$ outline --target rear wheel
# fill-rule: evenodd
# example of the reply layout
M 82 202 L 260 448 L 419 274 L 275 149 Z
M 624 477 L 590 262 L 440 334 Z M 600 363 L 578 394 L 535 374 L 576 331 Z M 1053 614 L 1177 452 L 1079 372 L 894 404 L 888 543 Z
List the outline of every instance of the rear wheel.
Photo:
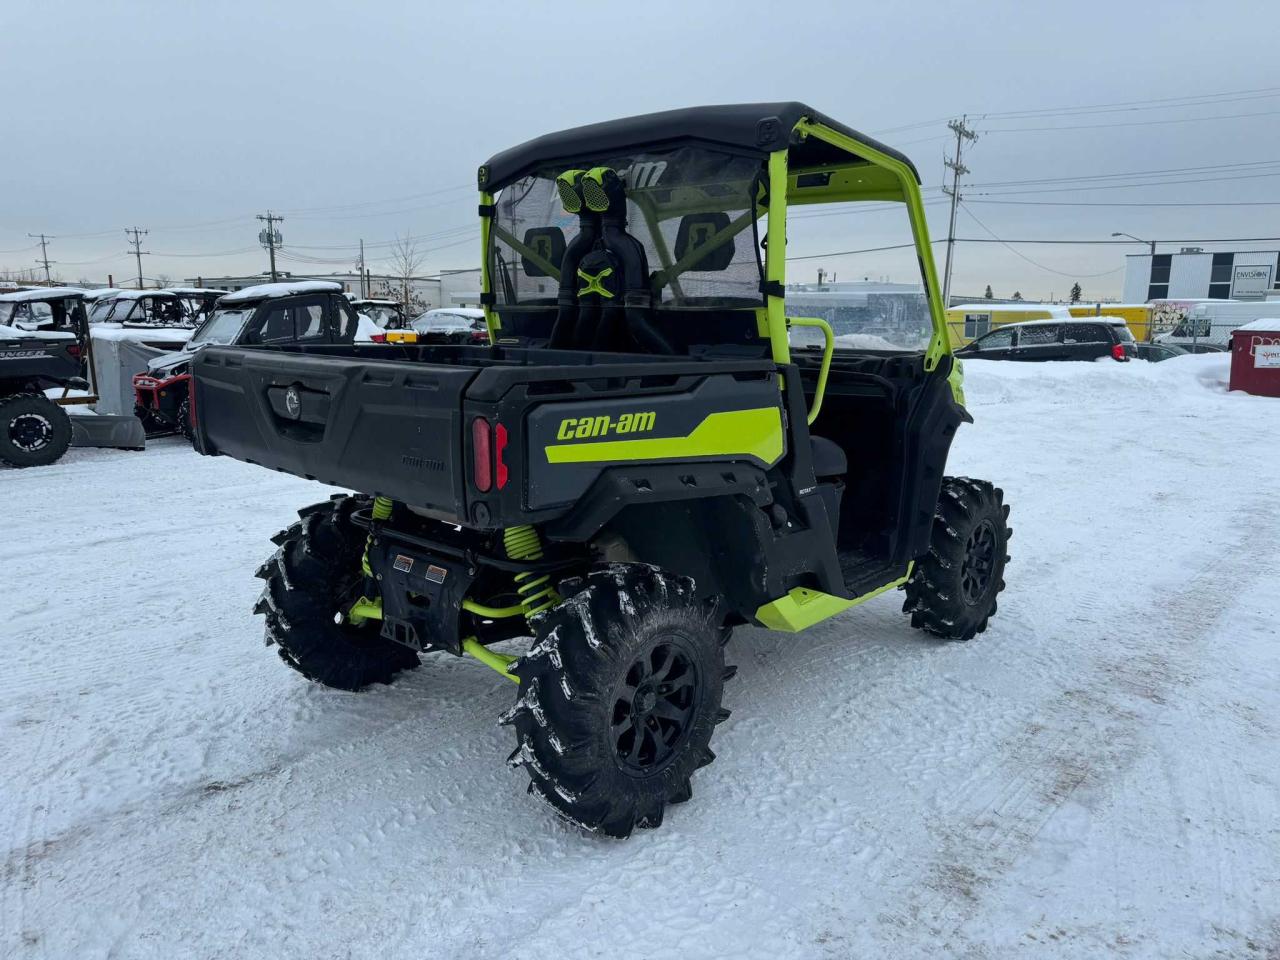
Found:
M 905 612 L 910 614 L 912 625 L 944 639 L 966 641 L 986 630 L 990 617 L 997 612 L 997 596 L 1006 587 L 1002 576 L 1009 557 L 1006 549 L 1012 531 L 1007 522 L 1009 508 L 1003 502 L 1003 492 L 987 481 L 950 477 L 944 478 L 933 527 L 932 540 L 928 554 L 917 561 L 906 587 Z
M 356 691 L 374 683 L 389 683 L 398 672 L 418 666 L 418 655 L 413 650 L 381 637 L 376 620 L 357 627 L 347 621 L 346 614 L 362 586 L 361 558 L 367 533 L 350 520 L 355 509 L 368 503 L 360 498 L 341 495 L 299 511 L 301 520 L 272 538 L 279 550 L 259 568 L 256 575 L 267 582 L 254 612 L 265 615 L 267 644 L 276 644 L 282 661 L 309 679 L 337 689 Z
M 515 728 L 518 742 L 509 762 L 528 771 L 531 789 L 568 821 L 612 837 L 627 837 L 634 828 L 659 827 L 667 805 L 690 799 L 692 773 L 715 758 L 708 745 L 715 725 L 729 716 L 720 706 L 723 681 L 735 672 L 724 665 L 723 644 L 728 635 L 714 623 L 710 611 L 693 597 L 692 582 L 640 564 L 613 564 L 563 588 L 571 596 L 535 621 L 536 640 L 528 653 L 511 667 L 522 683 L 518 701 L 502 720 Z
M 0 399 L 0 461 L 15 467 L 28 467 L 52 464 L 63 456 L 70 445 L 72 434 L 70 419 L 64 409 L 44 395 L 36 393 L 21 393 Z

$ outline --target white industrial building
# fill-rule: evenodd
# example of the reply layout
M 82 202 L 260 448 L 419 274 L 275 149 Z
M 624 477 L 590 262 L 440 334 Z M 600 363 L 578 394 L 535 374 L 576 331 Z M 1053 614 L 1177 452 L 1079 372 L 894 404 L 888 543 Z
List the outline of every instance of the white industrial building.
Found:
M 1127 256 L 1123 301 L 1130 303 L 1142 303 L 1152 300 L 1205 299 L 1262 300 L 1280 293 L 1280 251 L 1208 252 L 1196 247 L 1186 247 L 1177 253 L 1131 255 Z

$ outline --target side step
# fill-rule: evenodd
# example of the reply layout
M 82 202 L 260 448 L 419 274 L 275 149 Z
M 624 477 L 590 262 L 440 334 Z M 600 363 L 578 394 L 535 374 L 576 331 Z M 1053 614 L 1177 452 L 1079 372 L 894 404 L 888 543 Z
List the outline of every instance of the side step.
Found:
M 905 571 L 885 559 L 860 550 L 840 550 L 838 556 L 842 575 L 847 588 L 853 596 L 859 597 L 905 575 Z

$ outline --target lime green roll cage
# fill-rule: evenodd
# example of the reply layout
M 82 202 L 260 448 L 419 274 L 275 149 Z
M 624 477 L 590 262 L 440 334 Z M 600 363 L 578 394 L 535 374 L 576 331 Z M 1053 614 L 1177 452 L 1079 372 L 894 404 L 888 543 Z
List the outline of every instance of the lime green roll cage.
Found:
M 761 334 L 769 338 L 773 360 L 780 365 L 791 361 L 783 292 L 786 281 L 786 216 L 787 206 L 866 201 L 901 202 L 906 206 L 928 302 L 932 333 L 925 355 L 925 368 L 932 371 L 951 350 L 923 204 L 914 172 L 906 162 L 826 125 L 802 118 L 793 130 L 800 139 L 814 137 L 847 153 L 848 161 L 789 170 L 787 148 L 768 154 L 766 203 L 731 223 L 677 262 L 665 248 L 656 250 L 662 262 L 660 278 L 678 291 L 678 276 L 694 267 L 711 251 L 751 226 L 752 220 L 767 212 L 765 270 L 768 292 L 760 323 Z M 495 235 L 541 268 L 549 276 L 558 279 L 560 271 L 540 254 L 514 237 L 488 216 L 481 217 L 481 290 L 487 300 L 493 292 L 491 257 Z M 698 198 L 690 196 L 676 206 L 664 205 L 661 215 L 665 218 L 699 211 Z M 629 195 L 652 226 L 660 214 L 638 191 Z M 501 319 L 491 306 L 483 307 L 492 343 L 497 343 Z M 481 206 L 492 210 L 494 194 L 484 189 L 480 195 Z M 650 229 L 657 245 L 663 243 L 660 230 Z M 703 200 L 703 209 L 720 208 Z

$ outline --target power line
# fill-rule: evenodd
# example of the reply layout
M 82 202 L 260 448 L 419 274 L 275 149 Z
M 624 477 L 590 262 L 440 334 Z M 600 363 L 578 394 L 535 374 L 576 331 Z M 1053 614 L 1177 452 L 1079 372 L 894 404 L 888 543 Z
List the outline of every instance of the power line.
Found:
M 1218 164 L 1180 168 L 1173 168 L 1088 175 L 970 183 L 970 188 L 978 188 L 1078 182 L 1155 176 L 1160 177 L 1190 173 L 1198 173 L 1214 171 L 1237 170 L 1243 168 L 1280 166 L 1280 160 L 1261 160 L 1226 164 Z
M 1043 244 L 1048 245 L 1132 245 L 1133 241 L 1129 240 L 1079 239 L 1047 239 L 1043 238 L 1021 239 L 1000 239 L 968 238 L 958 237 L 957 243 Z M 1238 237 L 1236 238 L 1158 238 L 1153 242 L 1167 244 L 1214 244 L 1237 243 L 1264 243 L 1280 241 L 1280 237 Z
M 1194 202 L 1172 201 L 1154 201 L 1146 202 L 1136 201 L 1101 202 L 1079 201 L 1042 201 L 1020 200 L 977 200 L 969 199 L 967 203 L 1007 205 L 1054 206 L 1081 207 L 1246 207 L 1280 206 L 1280 201 L 1212 201 Z
M 1266 87 L 1246 90 L 1116 102 L 1006 111 L 986 111 L 972 110 L 967 112 L 986 120 L 1033 119 L 1039 117 L 1076 115 L 1094 113 L 1122 112 L 1128 110 L 1147 110 L 1174 109 L 1179 107 L 1210 106 L 1221 103 L 1280 96 L 1280 87 Z M 876 136 L 928 127 L 946 122 L 950 117 L 939 118 L 871 131 Z
M 1030 117 L 1037 115 L 1062 115 L 1091 112 L 1116 112 L 1129 109 L 1170 109 L 1182 106 L 1212 105 L 1219 102 L 1233 102 L 1237 100 L 1263 99 L 1280 95 L 1280 87 L 1266 87 L 1246 90 L 1107 103 L 987 113 L 983 116 L 990 119 Z
M 991 128 L 988 132 L 997 133 L 1099 129 L 1131 128 L 1137 126 L 1162 125 L 1195 122 L 1228 120 L 1266 116 L 1280 115 L 1280 111 L 1265 111 L 1239 114 L 1166 119 L 1162 120 L 1134 121 L 1118 123 L 1050 126 L 1046 127 L 1019 127 Z
M 217 257 L 241 255 L 253 252 L 258 248 L 251 246 L 233 250 L 213 252 L 186 253 L 156 252 L 149 255 L 173 258 L 188 258 Z
M 1094 274 L 1082 274 L 1066 273 L 1047 266 L 1023 254 L 997 236 L 994 232 L 965 205 L 965 214 L 972 219 L 984 230 L 1011 252 L 1025 261 L 1042 270 L 1062 276 L 1076 279 L 1085 278 L 1093 278 L 1110 275 L 1119 272 L 1124 269 L 1124 265 L 1112 270 Z M 949 299 L 944 299 L 944 304 L 950 305 Z
M 307 208 L 284 208 L 295 219 L 325 219 L 298 216 L 307 213 L 321 213 L 353 209 L 364 207 L 398 203 L 467 190 L 474 191 L 476 188 L 474 184 L 461 184 L 457 185 L 402 197 L 356 202 L 345 204 Z
M 915 248 L 915 243 L 902 243 L 899 244 L 853 250 L 837 251 L 806 255 L 786 257 L 786 262 L 803 261 L 830 257 L 852 255 Z M 936 239 L 933 243 L 945 242 Z
M 1220 177 L 1209 177 L 1175 180 L 1165 180 L 1131 183 L 1088 185 L 1065 187 L 991 192 L 985 191 L 972 194 L 972 196 L 992 196 L 996 197 L 1068 192 L 1075 193 L 1088 190 L 1092 191 L 1139 188 L 1153 186 L 1180 185 L 1200 183 L 1221 182 L 1266 178 L 1280 176 L 1280 170 Z

